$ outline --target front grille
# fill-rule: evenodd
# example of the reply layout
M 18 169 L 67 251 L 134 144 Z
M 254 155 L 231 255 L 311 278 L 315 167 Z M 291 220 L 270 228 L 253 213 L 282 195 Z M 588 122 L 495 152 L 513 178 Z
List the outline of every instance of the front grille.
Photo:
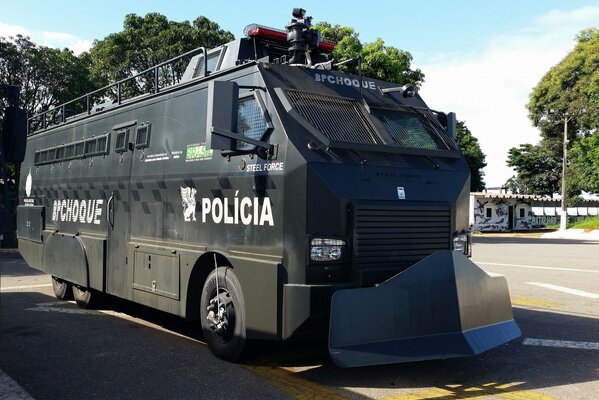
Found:
M 302 117 L 331 141 L 350 143 L 373 144 L 382 144 L 383 142 L 377 133 L 369 119 L 365 109 L 361 102 L 353 99 L 309 93 L 286 89 L 285 93 L 290 103 Z
M 448 207 L 411 207 L 407 208 L 375 205 L 360 205 L 354 209 L 354 268 L 363 273 L 373 272 L 382 272 L 383 279 L 381 273 L 377 273 L 375 281 L 379 279 L 383 280 L 408 267 L 416 262 L 437 251 L 450 249 L 450 211 Z M 384 271 L 391 271 L 391 275 L 385 275 Z

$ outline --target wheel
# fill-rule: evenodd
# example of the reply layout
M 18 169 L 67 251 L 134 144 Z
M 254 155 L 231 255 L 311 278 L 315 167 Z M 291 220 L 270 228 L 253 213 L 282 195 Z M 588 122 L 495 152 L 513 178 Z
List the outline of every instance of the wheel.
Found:
M 201 325 L 205 340 L 213 354 L 222 359 L 229 361 L 236 361 L 240 359 L 246 345 L 246 322 L 245 305 L 240 283 L 231 268 L 221 267 L 209 275 L 203 287 L 200 305 L 200 311 Z M 218 291 L 217 288 L 217 278 L 218 280 Z
M 100 294 L 96 292 L 94 292 L 89 289 L 75 285 L 72 285 L 72 293 L 76 303 L 80 308 L 88 309 L 93 308 L 97 306 L 97 299 Z
M 54 293 L 56 298 L 62 300 L 69 300 L 73 298 L 73 296 L 70 283 L 63 280 L 52 275 L 52 285 Z

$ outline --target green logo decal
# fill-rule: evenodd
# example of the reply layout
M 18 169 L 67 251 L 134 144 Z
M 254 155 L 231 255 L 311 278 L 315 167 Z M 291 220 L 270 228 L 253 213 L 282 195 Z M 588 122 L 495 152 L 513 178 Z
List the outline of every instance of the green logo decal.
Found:
M 186 161 L 194 161 L 207 160 L 212 159 L 213 155 L 213 150 L 206 147 L 206 145 L 189 145 L 186 150 Z

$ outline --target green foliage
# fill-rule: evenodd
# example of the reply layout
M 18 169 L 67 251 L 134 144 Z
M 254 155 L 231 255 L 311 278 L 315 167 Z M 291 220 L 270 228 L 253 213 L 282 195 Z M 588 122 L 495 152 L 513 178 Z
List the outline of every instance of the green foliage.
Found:
M 578 229 L 586 229 L 599 230 L 599 217 L 589 217 L 574 223 L 571 227 L 571 228 Z
M 187 21 L 180 22 L 170 21 L 165 16 L 158 13 L 150 13 L 143 17 L 131 13 L 125 17 L 123 28 L 121 32 L 111 34 L 102 40 L 95 41 L 91 51 L 91 56 L 93 63 L 93 78 L 103 86 L 134 75 L 162 62 L 199 47 L 210 49 L 235 39 L 231 32 L 221 30 L 219 25 L 202 16 L 198 17 L 191 23 Z M 179 82 L 186 66 L 186 62 L 174 64 L 174 68 L 164 67 L 161 73 L 161 79 L 170 83 Z M 150 76 L 139 79 L 134 87 L 127 88 L 130 96 L 152 88 L 153 83 Z
M 420 87 L 424 80 L 424 75 L 420 69 L 411 69 L 412 56 L 409 52 L 390 46 L 386 46 L 382 39 L 378 39 L 373 42 L 367 43 L 360 42 L 359 35 L 353 28 L 339 25 L 332 25 L 326 22 L 320 22 L 314 26 L 320 30 L 323 38 L 337 43 L 331 57 L 337 61 L 341 61 L 362 55 L 362 72 L 364 76 L 396 83 L 401 85 L 410 83 Z M 358 74 L 358 68 L 355 64 L 340 66 L 341 70 L 351 73 Z
M 588 29 L 583 31 L 576 37 L 577 45 L 560 63 L 550 69 L 532 91 L 528 105 L 529 117 L 535 126 L 540 127 L 542 139 L 536 148 L 544 154 L 551 154 L 553 158 L 561 158 L 564 129 L 564 119 L 568 117 L 569 163 L 567 178 L 569 202 L 574 202 L 581 190 L 599 192 L 599 98 L 599 29 Z M 527 164 L 518 164 L 518 159 L 513 159 L 512 166 L 518 165 L 525 177 L 518 176 L 516 180 L 529 182 L 535 170 L 527 169 Z M 554 170 L 555 176 L 553 180 L 558 179 L 558 172 Z
M 577 37 L 577 45 L 560 63 L 553 67 L 546 73 L 530 95 L 530 100 L 527 106 L 530 118 L 535 126 L 540 127 L 544 138 L 560 138 L 563 133 L 563 115 L 573 115 L 577 116 L 570 122 L 569 130 L 583 134 L 591 134 L 599 125 L 599 29 L 588 29 L 580 33 Z
M 94 86 L 89 78 L 91 59 L 87 53 L 76 57 L 70 49 L 60 50 L 36 45 L 27 37 L 19 35 L 7 39 L 0 36 L 0 83 L 19 86 L 21 90 L 20 104 L 26 111 L 29 116 L 45 111 L 53 107 L 66 102 L 88 91 L 93 90 Z
M 71 50 L 65 49 L 61 50 L 37 45 L 28 38 L 21 35 L 7 38 L 0 37 L 0 84 L 8 84 L 20 87 L 20 105 L 30 117 L 77 97 L 81 94 L 95 89 L 89 77 L 91 61 L 89 54 L 85 53 L 76 57 Z M 8 179 L 18 181 L 20 165 L 12 163 L 7 163 L 7 173 Z M 7 104 L 4 100 L 0 99 L 0 122 Z M 68 107 L 78 112 L 76 104 Z
M 507 164 L 516 170 L 517 176 L 511 178 L 505 185 L 515 193 L 524 194 L 551 195 L 560 191 L 561 168 L 562 166 L 561 156 L 557 156 L 543 146 L 534 146 L 530 144 L 521 144 L 519 148 L 511 148 L 509 152 Z
M 569 154 L 571 169 L 579 173 L 581 182 L 580 186 L 585 190 L 596 193 L 599 193 L 599 135 L 597 132 L 592 135 L 582 138 L 572 150 Z
M 474 137 L 463 121 L 457 121 L 457 136 L 460 149 L 466 160 L 471 172 L 471 192 L 478 192 L 485 189 L 484 176 L 483 168 L 487 165 L 485 155 L 482 151 L 479 144 L 478 139 Z

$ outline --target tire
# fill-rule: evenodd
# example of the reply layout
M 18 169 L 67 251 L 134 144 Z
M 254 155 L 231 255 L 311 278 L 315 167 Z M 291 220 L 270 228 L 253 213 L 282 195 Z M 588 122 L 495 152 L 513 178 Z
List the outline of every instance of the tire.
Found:
M 54 276 L 52 276 L 52 285 L 55 297 L 61 300 L 71 300 L 73 297 L 73 295 L 70 283 Z
M 76 303 L 80 308 L 87 309 L 95 308 L 98 303 L 98 298 L 100 294 L 89 289 L 75 285 L 72 285 L 72 292 L 74 299 Z
M 205 340 L 213 354 L 222 359 L 233 362 L 241 358 L 246 346 L 246 318 L 245 305 L 241 286 L 232 269 L 225 267 L 219 267 L 217 272 L 212 270 L 204 284 L 200 304 L 200 316 L 202 329 Z M 209 314 L 210 310 L 214 311 L 218 310 L 216 281 L 215 276 L 218 276 L 218 289 L 221 308 L 225 311 L 224 316 L 227 323 L 225 328 L 215 326 L 215 320 L 209 320 Z M 217 322 L 223 320 L 217 318 Z

